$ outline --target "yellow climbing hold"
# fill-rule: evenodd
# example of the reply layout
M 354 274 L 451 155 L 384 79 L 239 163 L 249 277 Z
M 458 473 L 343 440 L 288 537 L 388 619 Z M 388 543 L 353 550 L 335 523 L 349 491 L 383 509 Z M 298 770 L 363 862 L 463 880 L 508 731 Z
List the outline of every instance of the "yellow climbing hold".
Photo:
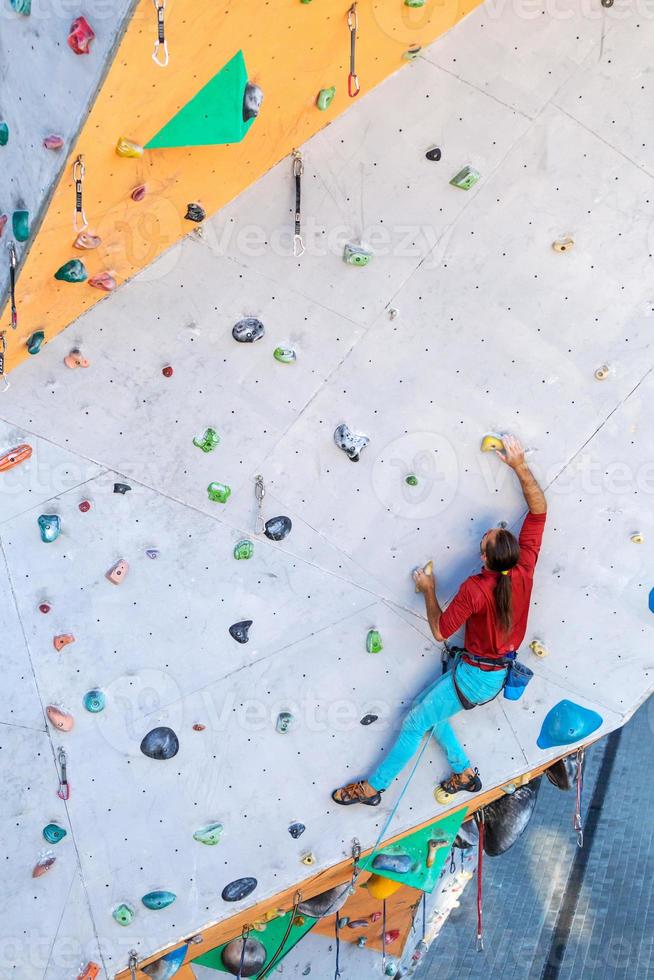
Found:
M 535 656 L 542 658 L 548 656 L 549 652 L 542 642 L 538 639 L 534 639 L 529 645 L 529 649 L 533 652 Z
M 644 543 L 644 535 L 638 531 L 637 533 L 632 534 L 630 539 L 632 543 L 639 544 Z
M 557 240 L 552 243 L 552 247 L 555 251 L 560 252 L 566 252 L 571 250 L 574 246 L 574 240 L 570 237 L 566 237 L 562 239 Z
M 605 379 L 609 376 L 610 370 L 608 365 L 604 364 L 595 371 L 595 378 L 600 381 L 607 380 Z
M 364 886 L 372 897 L 382 901 L 386 899 L 396 892 L 401 886 L 401 882 L 397 882 L 391 879 L 372 874 Z
M 301 858 L 303 865 L 308 866 L 312 866 L 316 863 L 316 859 L 313 853 L 310 852 L 306 854 Z
M 483 438 L 480 449 L 484 452 L 503 451 L 504 445 L 502 441 L 499 437 L 489 434 Z
M 116 152 L 119 156 L 127 158 L 141 158 L 144 153 L 144 147 L 135 142 L 125 137 L 120 137 L 116 145 Z
M 429 576 L 433 576 L 433 560 L 430 559 L 424 566 L 422 570 L 425 574 Z M 415 591 L 418 594 L 420 590 L 416 586 Z

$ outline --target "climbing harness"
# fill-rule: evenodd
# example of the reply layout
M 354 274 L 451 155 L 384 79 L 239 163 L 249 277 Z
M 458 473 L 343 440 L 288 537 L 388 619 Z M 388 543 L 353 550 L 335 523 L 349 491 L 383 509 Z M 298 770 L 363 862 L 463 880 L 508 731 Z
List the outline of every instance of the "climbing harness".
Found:
M 5 375 L 5 363 L 6 341 L 6 336 L 4 330 L 0 334 L 0 378 L 2 379 L 3 385 L 2 391 L 6 391 L 11 386 Z
M 15 278 L 17 263 L 17 255 L 14 241 L 8 243 L 9 254 L 10 274 L 11 311 L 11 323 L 12 329 L 16 329 L 18 320 L 15 296 Z
M 128 953 L 129 957 L 128 962 L 128 967 L 130 971 L 130 980 L 137 980 L 136 973 L 138 959 L 136 951 L 132 950 Z
M 585 752 L 584 748 L 578 748 L 576 755 L 576 803 L 575 812 L 573 820 L 573 828 L 577 835 L 577 844 L 579 848 L 583 847 L 583 830 L 581 814 L 583 771 L 583 765 Z
M 64 801 L 68 800 L 70 796 L 70 786 L 67 779 L 67 759 L 65 749 L 60 746 L 57 751 L 57 760 L 59 768 L 59 784 L 57 793 L 58 797 Z
M 301 233 L 301 181 L 304 171 L 304 167 L 301 152 L 298 150 L 293 150 L 293 174 L 295 181 L 295 203 L 294 226 L 294 246 L 293 253 L 295 257 L 299 257 L 305 252 L 305 248 Z
M 301 899 L 301 893 L 298 889 L 295 894 L 294 899 L 294 904 L 285 933 L 276 951 L 260 973 L 259 972 L 254 980 L 262 980 L 270 973 L 272 973 L 280 958 L 285 945 L 291 932 Z
M 255 520 L 255 534 L 260 534 L 264 531 L 265 525 L 262 514 L 263 499 L 265 495 L 265 487 L 262 475 L 260 474 L 255 477 L 255 497 L 257 501 L 257 512 Z
M 166 67 L 169 60 L 167 42 L 165 36 L 165 26 L 164 22 L 165 10 L 165 0 L 157 1 L 159 0 L 153 0 L 154 6 L 157 13 L 157 39 L 154 45 L 154 50 L 152 56 L 153 61 L 160 67 Z M 160 60 L 160 48 L 163 48 L 163 60 Z
M 470 710 L 494 700 L 504 688 L 507 682 L 509 672 L 508 668 L 503 685 L 495 696 L 483 702 L 471 702 L 460 689 L 456 679 L 456 673 L 463 654 L 476 665 L 487 664 L 498 668 L 503 667 L 510 668 L 514 661 L 515 654 L 496 659 L 477 656 L 469 653 L 462 648 L 454 646 L 450 647 L 445 643 L 446 656 L 454 661 L 452 669 L 452 679 L 456 694 L 464 710 Z M 446 669 L 444 664 L 444 673 Z
M 356 39 L 358 28 L 358 23 L 357 2 L 354 2 L 348 11 L 347 19 L 348 27 L 350 34 L 350 66 L 348 78 L 348 94 L 352 99 L 360 92 L 360 85 L 358 76 L 356 72 Z
M 482 902 L 483 895 L 482 883 L 484 844 L 484 838 L 485 820 L 483 807 L 475 813 L 474 817 L 478 830 L 478 852 L 477 875 L 477 951 L 484 951 L 483 937 Z
M 241 936 L 242 944 L 241 954 L 238 972 L 237 976 L 237 980 L 242 980 L 242 974 L 246 952 L 246 947 L 250 931 L 250 927 L 247 923 L 243 928 Z
M 78 233 L 82 232 L 88 227 L 88 223 L 83 206 L 83 182 L 85 175 L 85 166 L 83 160 L 83 155 L 79 154 L 73 165 L 73 178 L 75 185 L 75 206 L 73 224 L 74 230 Z

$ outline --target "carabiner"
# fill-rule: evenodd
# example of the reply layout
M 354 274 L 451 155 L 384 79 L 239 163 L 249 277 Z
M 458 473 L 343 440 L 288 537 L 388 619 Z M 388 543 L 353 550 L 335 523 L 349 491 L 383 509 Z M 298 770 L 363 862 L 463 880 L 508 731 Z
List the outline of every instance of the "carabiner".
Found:
M 304 166 L 301 151 L 293 149 L 293 166 L 292 171 L 295 182 L 296 195 L 294 221 L 295 223 L 293 253 L 296 258 L 305 253 L 305 248 L 301 233 L 301 178 L 304 173 Z
M 75 205 L 73 225 L 75 231 L 79 233 L 85 230 L 88 226 L 88 222 L 84 211 L 82 197 L 82 187 L 85 176 L 85 166 L 83 160 L 83 155 L 79 154 L 73 165 L 73 178 L 75 185 Z
M 258 509 L 255 521 L 255 534 L 259 534 L 263 532 L 265 525 L 262 515 L 262 511 L 263 499 L 265 495 L 265 487 L 262 475 L 258 474 L 255 478 L 255 494 Z
M 348 93 L 351 98 L 355 97 L 360 91 L 360 85 L 355 65 L 356 55 L 356 40 L 358 29 L 358 23 L 357 2 L 354 2 L 348 11 L 347 22 L 350 33 L 350 69 L 348 77 Z
M 15 277 L 17 265 L 17 256 L 15 243 L 12 241 L 8 243 L 9 254 L 10 274 L 11 313 L 11 323 L 12 329 L 17 329 L 17 310 L 15 298 Z
M 63 747 L 59 747 L 57 759 L 60 768 L 59 787 L 57 793 L 60 799 L 65 801 L 69 799 L 70 795 L 70 787 L 67 778 L 67 760 L 66 753 Z
M 2 390 L 4 391 L 9 390 L 10 384 L 5 375 L 5 364 L 6 340 L 6 336 L 4 330 L 0 334 L 0 376 L 2 379 L 4 386 Z
M 160 3 L 156 0 L 153 0 L 154 6 L 157 13 L 157 39 L 155 42 L 152 57 L 153 61 L 160 67 L 166 67 L 169 63 L 167 42 L 165 38 L 165 26 L 164 22 L 165 4 L 165 0 Z M 159 48 L 163 48 L 163 60 L 160 60 L 159 53 Z
M 128 964 L 128 968 L 130 971 L 130 980 L 137 980 L 136 975 L 137 966 L 138 962 L 138 958 L 137 954 L 135 950 L 131 950 L 128 955 L 129 955 Z

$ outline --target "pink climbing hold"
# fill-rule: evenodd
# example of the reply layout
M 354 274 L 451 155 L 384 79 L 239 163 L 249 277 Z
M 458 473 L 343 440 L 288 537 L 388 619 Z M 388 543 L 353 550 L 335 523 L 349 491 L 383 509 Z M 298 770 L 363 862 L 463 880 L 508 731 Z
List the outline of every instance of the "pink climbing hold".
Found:
M 51 606 L 48 602 L 44 602 L 40 604 L 39 604 L 38 608 L 41 613 L 46 614 L 50 612 L 51 610 Z
M 67 41 L 69 46 L 74 53 L 80 55 L 90 53 L 90 43 L 95 38 L 95 34 L 89 23 L 83 16 L 79 16 L 72 23 Z
M 116 288 L 117 284 L 116 280 L 112 274 L 108 272 L 104 272 L 92 277 L 88 281 L 88 285 L 106 292 L 111 292 Z
M 138 202 L 142 201 L 146 195 L 146 184 L 141 184 L 134 188 L 131 194 L 132 201 Z
M 72 730 L 74 723 L 73 717 L 66 711 L 54 705 L 48 705 L 46 709 L 46 713 L 49 721 L 55 728 L 63 732 L 68 732 Z
M 113 584 L 118 585 L 122 583 L 128 571 L 129 567 L 128 563 L 123 559 L 118 560 L 107 573 L 105 577 Z
M 392 929 L 385 933 L 384 938 L 385 945 L 390 945 L 395 942 L 396 942 L 400 935 L 400 931 L 396 929 Z
M 87 513 L 91 508 L 91 503 L 85 499 L 80 502 L 78 506 L 79 510 L 83 513 Z
M 53 856 L 45 856 L 38 861 L 33 870 L 32 877 L 36 878 L 41 876 L 48 872 L 54 864 L 57 859 Z
M 79 250 L 91 250 L 97 248 L 101 243 L 101 237 L 93 235 L 85 231 L 81 231 L 77 236 L 73 243 L 73 247 Z
M 49 134 L 43 140 L 43 145 L 45 149 L 55 151 L 61 149 L 64 145 L 64 140 L 62 136 L 55 134 Z
M 64 356 L 64 363 L 69 369 L 88 368 L 91 363 L 83 356 L 78 348 L 73 348 L 68 355 Z
M 2 237 L 3 232 L 8 220 L 8 214 L 0 214 L 0 237 Z

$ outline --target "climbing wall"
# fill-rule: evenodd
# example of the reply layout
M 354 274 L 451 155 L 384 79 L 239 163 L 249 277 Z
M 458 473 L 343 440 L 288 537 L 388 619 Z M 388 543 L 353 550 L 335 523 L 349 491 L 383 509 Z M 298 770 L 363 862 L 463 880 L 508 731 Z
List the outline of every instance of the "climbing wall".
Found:
M 0 613 L 5 646 L 1 742 L 8 934 L 22 938 L 11 951 L 22 977 L 68 980 L 89 959 L 111 976 L 126 970 L 131 949 L 139 961 L 188 941 L 186 964 L 240 934 L 243 924 L 280 905 L 288 914 L 296 888 L 317 892 L 336 864 L 347 881 L 353 837 L 370 849 L 388 820 L 402 784 L 393 784 L 379 809 L 337 808 L 329 798 L 334 786 L 367 773 L 387 749 L 413 697 L 440 673 L 440 659 L 410 577 L 411 568 L 433 556 L 442 600 L 478 566 L 478 540 L 499 521 L 518 527 L 525 507 L 511 475 L 496 457 L 478 451 L 485 432 L 517 432 L 548 495 L 550 513 L 522 659 L 536 674 L 519 703 L 499 700 L 453 721 L 488 790 L 508 783 L 579 745 L 541 740 L 546 714 L 564 700 L 600 716 L 580 741 L 598 738 L 624 722 L 651 690 L 652 490 L 650 233 L 653 190 L 640 134 L 625 121 L 646 77 L 653 27 L 631 16 L 583 18 L 570 3 L 570 17 L 531 24 L 507 9 L 483 8 L 303 145 L 303 255 L 295 259 L 276 243 L 293 232 L 294 185 L 289 157 L 119 290 L 15 369 L 1 403 L 2 452 L 27 443 L 33 454 L 0 476 L 2 561 Z M 431 794 L 448 769 L 438 748 L 429 746 L 384 839 L 403 834 L 445 815 Z M 173 730 L 180 747 L 168 760 L 149 757 L 140 748 L 144 736 L 161 726 Z M 256 475 L 263 477 L 262 518 L 289 517 L 293 527 L 283 540 L 270 540 L 257 526 Z M 370 438 L 355 464 L 334 444 L 333 431 L 342 422 Z M 303 942 L 316 953 L 313 976 L 330 977 L 333 965 L 324 937 L 313 932 Z M 246 316 L 260 319 L 266 333 L 254 343 L 236 343 L 231 328 Z M 38 300 L 63 327 L 69 301 L 41 289 Z M 373 258 L 361 268 L 341 260 L 345 245 L 367 246 Z M 481 175 L 468 192 L 449 182 L 466 165 Z M 59 799 L 60 745 L 66 754 L 70 799 Z M 226 886 L 248 876 L 257 884 L 234 903 Z M 128 191 L 143 165 L 117 158 Z M 58 844 L 46 843 L 41 831 L 52 822 L 68 832 Z M 84 696 L 96 689 L 104 694 L 104 711 L 87 711 Z M 197 447 L 210 427 L 221 440 L 209 453 Z M 353 977 L 379 968 L 366 949 Z M 369 654 L 365 638 L 377 628 L 384 649 Z M 44 719 L 49 705 L 69 727 L 63 732 Z M 218 844 L 202 843 L 209 824 L 221 824 Z M 252 541 L 252 558 L 236 560 L 235 547 Z M 274 359 L 278 346 L 296 351 L 290 364 Z M 607 91 L 622 131 L 612 136 Z M 538 658 L 526 644 L 537 638 L 547 655 Z M 75 637 L 57 651 L 55 636 Z
M 361 95 L 407 64 L 407 60 L 476 6 L 478 0 L 456 4 L 451 0 L 414 9 L 397 0 L 359 0 L 347 26 L 350 4 L 341 0 L 276 0 L 272 3 L 185 4 L 134 2 L 128 25 L 94 105 L 78 134 L 79 117 L 71 116 L 66 100 L 77 96 L 78 72 L 94 72 L 96 81 L 102 66 L 102 46 L 77 59 L 66 47 L 61 27 L 39 48 L 42 69 L 30 78 L 30 132 L 19 129 L 10 137 L 15 171 L 30 167 L 30 195 L 16 179 L 16 198 L 51 196 L 50 205 L 19 274 L 17 287 L 18 329 L 7 334 L 7 369 L 28 356 L 27 343 L 35 331 L 42 330 L 47 340 L 165 251 L 174 264 L 176 253 L 171 247 L 199 227 L 186 217 L 191 202 L 210 215 L 351 105 L 356 97 L 355 81 L 349 82 L 351 32 L 355 37 L 355 68 Z M 83 204 L 88 226 L 86 244 L 75 248 L 77 233 L 73 226 L 76 196 L 73 166 L 80 153 L 84 158 Z M 23 73 L 32 70 L 27 37 L 18 36 L 38 24 L 36 11 L 7 34 L 15 62 L 22 50 Z M 42 88 L 51 71 L 62 78 L 62 104 L 46 123 Z M 41 128 L 58 122 L 67 135 L 64 149 L 50 154 L 39 146 Z M 244 83 L 247 79 L 264 94 L 259 116 L 243 121 Z M 161 8 L 169 62 L 163 67 L 152 58 L 157 32 L 157 7 Z M 85 279 L 73 283 L 53 278 L 59 269 L 75 259 L 85 265 Z M 101 29 L 115 37 L 120 21 L 114 8 L 96 25 L 99 44 Z M 141 156 L 120 157 L 115 150 L 121 137 L 138 145 Z M 292 240 L 286 236 L 280 246 L 291 256 Z M 8 306 L 2 317 L 3 327 L 10 323 Z M 163 46 L 156 52 L 158 62 L 165 61 Z M 317 106 L 320 92 L 332 98 Z M 88 104 L 90 89 L 78 113 Z M 52 160 L 52 173 L 42 170 Z M 22 88 L 17 79 L 15 100 Z

